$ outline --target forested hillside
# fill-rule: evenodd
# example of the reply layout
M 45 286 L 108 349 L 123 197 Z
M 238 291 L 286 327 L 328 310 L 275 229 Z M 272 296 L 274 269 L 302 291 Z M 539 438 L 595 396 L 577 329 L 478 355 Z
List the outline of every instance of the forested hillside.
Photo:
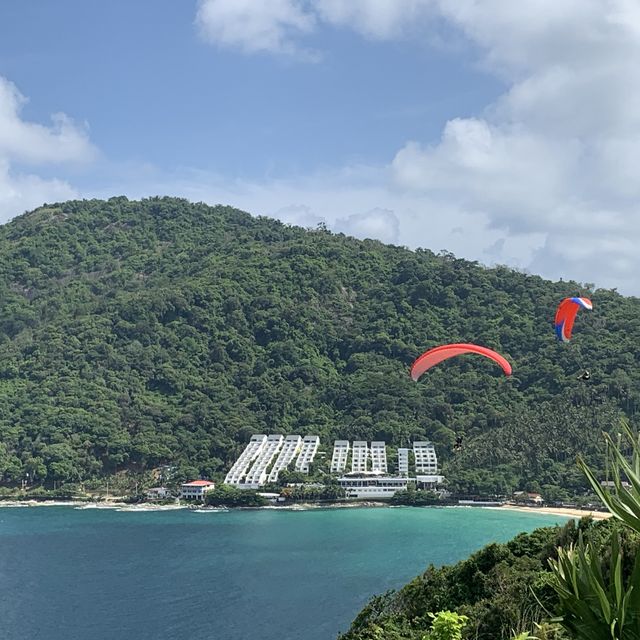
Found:
M 37 482 L 72 481 L 126 470 L 139 471 L 171 462 L 186 471 L 214 477 L 224 471 L 252 433 L 318 433 L 328 448 L 333 438 L 383 440 L 396 445 L 418 438 L 434 440 L 454 488 L 474 493 L 561 485 L 577 489 L 585 483 L 574 469 L 575 453 L 582 451 L 597 464 L 601 430 L 615 426 L 618 410 L 633 416 L 640 406 L 640 303 L 608 290 L 591 291 L 572 282 L 553 283 L 503 267 L 491 268 L 427 250 L 412 251 L 317 230 L 307 231 L 222 206 L 214 207 L 167 198 L 133 202 L 121 197 L 103 201 L 77 201 L 45 206 L 0 227 L 0 473 L 2 484 L 15 484 L 27 473 Z M 455 341 L 477 342 L 502 352 L 513 365 L 514 375 L 507 379 L 493 363 L 474 356 L 455 358 L 436 367 L 414 384 L 406 373 L 413 359 L 428 347 Z M 557 343 L 552 328 L 553 313 L 560 298 L 581 293 L 594 299 L 594 311 L 580 314 L 571 344 Z M 455 457 L 450 449 L 456 434 L 465 434 L 463 451 Z M 593 373 L 588 383 L 575 378 L 584 367 Z

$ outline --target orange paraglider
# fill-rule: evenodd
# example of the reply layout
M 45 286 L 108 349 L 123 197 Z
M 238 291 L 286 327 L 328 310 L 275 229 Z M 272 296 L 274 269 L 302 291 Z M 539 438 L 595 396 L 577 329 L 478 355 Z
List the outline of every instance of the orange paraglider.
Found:
M 461 343 L 453 343 L 455 344 L 442 345 L 429 350 L 424 353 L 416 359 L 411 367 L 410 372 L 411 378 L 416 382 L 422 374 L 432 367 L 449 358 L 469 353 L 481 355 L 490 359 L 499 364 L 507 376 L 511 375 L 512 368 L 509 362 L 502 356 L 498 353 L 486 347 L 473 344 Z

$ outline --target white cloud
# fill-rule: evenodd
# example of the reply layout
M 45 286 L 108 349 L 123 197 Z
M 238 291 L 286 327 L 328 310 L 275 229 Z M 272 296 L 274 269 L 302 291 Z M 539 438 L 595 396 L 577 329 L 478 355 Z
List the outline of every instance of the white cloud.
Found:
M 271 216 L 283 222 L 296 226 L 307 228 L 316 228 L 318 224 L 327 222 L 322 216 L 315 213 L 311 207 L 307 205 L 293 205 L 286 205 L 272 210 Z
M 58 202 L 79 197 L 78 192 L 71 187 L 67 182 L 55 179 L 44 180 L 34 175 L 12 173 L 9 169 L 8 164 L 0 160 L 0 222 L 7 221 L 14 216 L 33 209 L 47 202 Z
M 31 164 L 73 162 L 84 162 L 92 160 L 95 155 L 95 150 L 89 142 L 86 130 L 76 125 L 69 117 L 62 113 L 52 114 L 53 125 L 49 127 L 36 123 L 26 121 L 21 118 L 20 111 L 26 100 L 13 83 L 0 76 L 0 158 Z
M 267 52 L 279 54 L 295 55 L 306 58 L 313 58 L 313 54 L 295 44 L 296 37 L 313 31 L 315 20 L 314 14 L 306 12 L 301 3 L 296 0 L 270 0 L 266 1 L 246 0 L 200 0 L 196 18 L 196 23 L 204 39 L 221 47 L 241 50 L 246 53 Z
M 27 165 L 57 165 L 61 163 L 83 164 L 91 161 L 98 154 L 89 141 L 85 128 L 79 127 L 63 113 L 52 115 L 52 125 L 48 127 L 41 124 L 27 121 L 22 118 L 20 112 L 26 100 L 13 83 L 0 76 L 0 222 L 5 221 L 16 214 L 37 206 L 46 201 L 57 201 L 77 197 L 77 193 L 65 180 L 45 179 L 21 171 L 16 167 Z
M 545 237 L 528 266 L 550 277 L 570 277 L 640 293 L 634 277 L 640 269 L 640 183 L 635 174 L 640 161 L 640 71 L 634 62 L 640 55 L 640 10 L 627 0 L 542 0 L 515 3 L 487 0 L 481 3 L 438 0 L 438 12 L 482 50 L 482 64 L 510 83 L 510 89 L 476 118 L 453 118 L 445 125 L 440 141 L 433 144 L 410 141 L 400 149 L 391 163 L 398 186 L 473 215 L 487 217 L 490 226 L 507 232 L 508 237 Z
M 352 214 L 344 218 L 339 218 L 334 222 L 333 226 L 336 231 L 340 232 L 363 239 L 366 238 L 377 239 L 387 243 L 396 244 L 399 239 L 399 222 L 397 217 L 393 211 L 377 207 L 369 211 L 361 213 Z
M 417 21 L 433 16 L 433 11 L 429 12 L 434 4 L 433 0 L 350 0 L 346 2 L 342 0 L 316 0 L 314 6 L 321 19 L 336 26 L 351 28 L 368 37 L 381 40 L 387 40 L 401 36 L 414 27 Z
M 209 42 L 224 48 L 235 49 L 245 53 L 266 53 L 291 55 L 303 60 L 314 61 L 319 60 L 319 53 L 305 49 L 301 45 L 301 38 L 316 31 L 321 24 L 352 29 L 367 37 L 379 40 L 389 40 L 416 31 L 415 27 L 425 20 L 439 15 L 433 9 L 436 0 L 270 0 L 262 2 L 255 0 L 199 0 L 196 18 L 196 24 L 202 37 Z

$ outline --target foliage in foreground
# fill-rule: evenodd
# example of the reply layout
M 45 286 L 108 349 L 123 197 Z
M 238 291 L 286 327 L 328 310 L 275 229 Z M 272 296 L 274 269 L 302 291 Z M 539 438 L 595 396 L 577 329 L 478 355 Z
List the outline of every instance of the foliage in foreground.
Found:
M 605 553 L 611 557 L 605 564 L 599 554 L 603 551 L 588 545 L 580 538 L 577 545 L 558 549 L 558 558 L 549 560 L 554 574 L 552 585 L 559 597 L 558 616 L 557 620 L 572 638 L 579 640 L 638 640 L 640 634 L 640 554 L 634 549 L 635 560 L 628 576 L 624 577 L 622 568 L 624 558 L 617 535 L 613 535 Z
M 567 602 L 554 590 L 554 576 L 550 562 L 558 562 L 558 548 L 568 549 L 579 544 L 580 538 L 592 545 L 596 554 L 609 560 L 611 547 L 619 542 L 625 560 L 619 564 L 619 572 L 614 579 L 628 585 L 638 577 L 632 561 L 640 544 L 640 537 L 613 520 L 595 522 L 585 517 L 577 524 L 572 520 L 563 527 L 543 528 L 528 534 L 521 534 L 506 544 L 491 544 L 465 560 L 453 565 L 437 568 L 432 566 L 402 589 L 373 598 L 354 621 L 350 629 L 340 640 L 373 640 L 379 638 L 398 640 L 420 640 L 429 632 L 431 621 L 428 613 L 449 610 L 469 617 L 462 637 L 480 640 L 510 640 L 515 634 L 530 632 L 532 636 L 547 639 L 565 637 L 544 622 L 551 616 L 559 616 Z M 598 636 L 598 638 L 614 638 L 618 636 Z
M 424 636 L 424 640 L 461 640 L 462 636 L 462 630 L 466 625 L 468 620 L 467 616 L 446 610 L 441 611 L 436 614 L 428 614 L 432 621 L 431 627 L 428 634 Z
M 612 520 L 595 522 L 584 518 L 577 524 L 572 520 L 566 526 L 539 529 L 529 534 L 521 534 L 506 544 L 491 544 L 460 563 L 438 568 L 432 566 L 399 591 L 375 597 L 355 619 L 350 630 L 342 636 L 341 640 L 372 640 L 376 638 L 392 638 L 396 640 L 420 640 L 431 629 L 428 613 L 449 610 L 469 617 L 463 637 L 485 640 L 508 640 L 518 633 L 535 630 L 535 623 L 542 623 L 551 614 L 557 614 L 560 599 L 552 587 L 553 576 L 548 560 L 557 557 L 557 547 L 567 547 L 577 543 L 580 535 L 597 549 L 607 549 L 613 534 L 619 535 L 626 550 L 633 557 L 639 539 Z M 632 568 L 623 564 L 623 577 L 627 580 Z
M 549 560 L 553 575 L 552 585 L 560 599 L 557 621 L 575 640 L 638 640 L 640 636 L 640 555 L 637 548 L 631 550 L 623 548 L 617 535 L 613 535 L 607 547 L 602 549 L 579 538 L 578 544 L 558 549 L 558 558 Z M 607 462 L 613 478 L 611 491 L 601 485 L 592 469 L 580 458 L 579 465 L 609 510 L 623 525 L 625 530 L 640 535 L 640 442 L 627 423 L 623 420 L 617 445 L 607 433 Z M 631 463 L 627 460 L 622 444 L 624 438 L 626 448 L 631 448 Z

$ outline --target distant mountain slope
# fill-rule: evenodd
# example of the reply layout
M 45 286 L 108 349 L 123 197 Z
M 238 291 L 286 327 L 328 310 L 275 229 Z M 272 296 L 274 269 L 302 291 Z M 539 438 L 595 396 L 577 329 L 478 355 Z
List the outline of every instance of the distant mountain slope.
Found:
M 502 267 L 489 269 L 447 254 L 439 255 L 293 227 L 223 206 L 211 207 L 168 197 L 132 202 L 123 197 L 103 201 L 75 201 L 45 206 L 0 227 L 0 477 L 4 483 L 16 482 L 27 472 L 40 481 L 69 481 L 126 469 L 140 470 L 171 462 L 211 476 L 222 472 L 252 432 L 317 433 L 324 438 L 383 439 L 396 444 L 420 437 L 434 440 L 446 464 L 455 433 L 465 433 L 465 449 L 447 468 L 473 491 L 481 484 L 519 486 L 536 481 L 552 485 L 566 483 L 576 450 L 593 452 L 601 430 L 611 424 L 617 407 L 633 416 L 640 405 L 640 303 L 603 289 L 591 294 L 574 283 L 554 283 Z M 425 348 L 452 341 L 475 341 L 500 351 L 512 361 L 515 375 L 509 379 L 483 358 L 467 357 L 445 362 L 413 384 L 406 372 L 411 362 Z M 550 322 L 559 299 L 579 292 L 593 297 L 596 310 L 580 315 L 571 345 L 556 343 Z M 588 385 L 574 379 L 583 367 L 594 374 Z M 476 467 L 489 469 L 481 478 Z

